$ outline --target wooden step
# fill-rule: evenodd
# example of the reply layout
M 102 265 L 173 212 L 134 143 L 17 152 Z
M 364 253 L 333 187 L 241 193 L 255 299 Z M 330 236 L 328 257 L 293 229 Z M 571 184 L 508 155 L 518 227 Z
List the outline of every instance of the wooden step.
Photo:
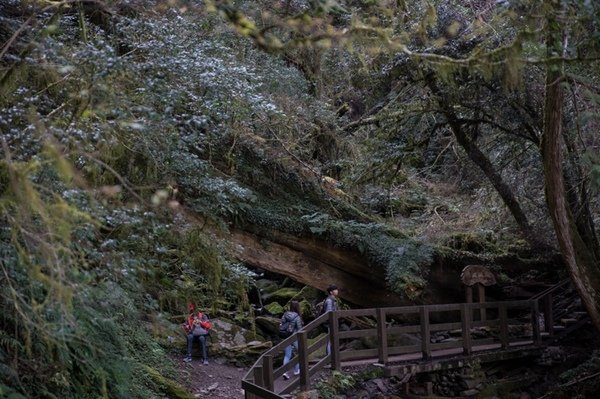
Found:
M 574 324 L 578 322 L 578 319 L 576 318 L 564 318 L 560 319 L 560 322 L 565 325 Z

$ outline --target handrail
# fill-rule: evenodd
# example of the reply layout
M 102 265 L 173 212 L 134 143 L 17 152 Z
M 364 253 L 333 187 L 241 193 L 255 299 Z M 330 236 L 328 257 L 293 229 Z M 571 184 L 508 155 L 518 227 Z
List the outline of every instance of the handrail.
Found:
M 542 336 L 538 320 L 540 316 L 539 299 L 498 302 L 447 304 L 344 310 L 329 312 L 318 317 L 294 335 L 286 338 L 262 354 L 243 378 L 242 385 L 246 393 L 246 398 L 278 399 L 298 388 L 308 391 L 310 384 L 310 377 L 328 364 L 334 369 L 340 369 L 342 361 L 366 359 L 377 359 L 377 362 L 384 365 L 392 362 L 394 357 L 412 353 L 419 354 L 422 360 L 431 359 L 435 351 L 454 349 L 461 350 L 463 354 L 469 355 L 480 346 L 497 342 L 500 350 L 508 349 L 511 343 L 526 342 L 521 340 L 517 342 L 510 334 L 512 326 L 530 326 L 531 334 L 527 341 L 535 345 L 542 345 Z M 339 319 L 356 316 L 370 317 L 375 318 L 374 327 L 339 332 Z M 377 340 L 377 349 L 340 350 L 340 340 L 375 336 Z M 298 353 L 286 365 L 275 366 L 272 361 L 282 353 L 284 348 L 298 340 Z M 420 344 L 394 346 L 389 339 L 393 334 L 420 334 Z M 444 342 L 432 342 L 432 332 L 450 330 L 460 330 L 461 339 Z M 291 379 L 276 392 L 275 381 L 286 372 L 291 370 L 297 362 L 300 366 L 300 377 Z M 309 346 L 308 341 L 308 334 L 325 322 L 331 326 L 329 336 L 322 337 Z M 474 328 L 488 327 L 490 331 L 497 331 L 497 336 L 483 339 L 473 335 Z M 474 316 L 479 315 L 478 309 L 497 309 L 497 318 L 483 318 L 476 320 Z M 317 351 L 325 346 L 328 341 L 331 345 L 331 354 L 315 359 L 316 363 L 311 364 L 311 359 Z M 520 316 L 524 311 L 529 315 L 526 321 L 509 318 L 509 311 L 518 310 Z M 438 322 L 438 317 L 431 318 L 439 313 L 446 313 L 447 317 L 457 317 L 461 320 Z M 418 318 L 418 322 L 406 320 L 399 325 L 392 325 L 387 317 L 402 321 L 402 317 Z
M 567 288 L 572 281 L 569 279 L 564 279 L 555 285 L 535 295 L 530 299 L 542 304 L 544 317 L 544 326 L 546 331 L 552 339 L 555 335 L 554 318 L 561 315 L 554 315 L 554 298 L 557 291 L 561 290 L 559 294 L 566 292 Z
M 535 300 L 533 299 L 540 299 L 562 288 L 572 282 L 571 281 L 571 280 L 567 278 L 552 286 L 536 294 L 529 299 Z
M 242 386 L 246 392 L 251 391 L 258 398 L 272 399 L 279 398 L 284 398 L 274 393 L 272 387 L 275 379 L 281 376 L 287 371 L 292 369 L 298 356 L 293 357 L 287 364 L 277 368 L 273 366 L 272 359 L 279 354 L 289 345 L 298 340 L 299 341 L 299 352 L 300 346 L 304 346 L 302 351 L 312 353 L 320 347 L 314 347 L 306 348 L 306 341 L 303 345 L 303 340 L 298 339 L 297 333 L 284 339 L 276 345 L 269 349 L 260 356 L 242 380 Z M 329 312 L 318 317 L 304 327 L 301 331 L 305 334 L 318 328 L 330 318 Z M 308 375 L 307 367 L 301 364 L 301 375 Z M 327 340 L 320 340 L 316 344 L 326 345 Z M 296 387 L 298 379 L 290 384 L 292 389 Z M 321 368 L 325 366 L 325 362 L 316 364 Z M 329 361 L 330 357 L 327 355 L 325 360 Z M 265 381 L 264 375 L 268 376 L 267 381 Z M 270 394 L 266 394 L 265 387 L 269 393 Z M 256 370 L 261 370 L 258 375 Z

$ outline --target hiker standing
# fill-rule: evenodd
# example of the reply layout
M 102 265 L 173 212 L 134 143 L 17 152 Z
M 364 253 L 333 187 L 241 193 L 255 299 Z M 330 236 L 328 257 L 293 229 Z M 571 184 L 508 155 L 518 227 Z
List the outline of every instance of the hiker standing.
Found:
M 330 284 L 327 289 L 328 296 L 324 301 L 323 308 L 323 312 L 326 313 L 330 311 L 337 311 L 337 297 L 339 292 L 337 286 L 333 284 Z M 329 355 L 331 351 L 331 340 L 328 340 L 326 348 L 326 354 Z M 328 336 L 332 328 L 327 322 L 326 326 L 327 330 Z
M 282 324 L 287 323 L 291 326 L 290 330 L 291 334 L 294 334 L 302 329 L 303 325 L 302 319 L 300 315 L 300 306 L 299 302 L 294 300 L 290 302 L 289 311 L 286 311 L 282 317 Z M 287 364 L 291 359 L 293 350 L 298 351 L 298 344 L 297 340 L 296 340 L 285 348 L 284 353 L 283 365 Z M 294 367 L 293 375 L 298 375 L 300 372 L 300 366 L 298 361 Z M 290 378 L 287 372 L 282 375 L 285 380 Z
M 193 343 L 196 338 L 199 341 L 204 365 L 208 365 L 206 339 L 212 326 L 207 316 L 200 311 L 196 311 L 194 303 L 188 303 L 188 309 L 190 313 L 184 325 L 184 329 L 187 335 L 187 355 L 184 359 L 185 362 L 192 362 L 192 355 Z

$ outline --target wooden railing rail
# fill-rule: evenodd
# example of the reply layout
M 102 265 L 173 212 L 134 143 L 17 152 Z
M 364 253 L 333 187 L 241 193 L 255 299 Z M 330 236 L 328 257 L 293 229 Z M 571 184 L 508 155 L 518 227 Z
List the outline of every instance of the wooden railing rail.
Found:
M 551 338 L 555 336 L 554 323 L 555 318 L 560 317 L 560 314 L 555 314 L 556 307 L 554 301 L 558 296 L 563 295 L 568 289 L 571 283 L 571 279 L 565 279 L 557 284 L 533 296 L 531 299 L 537 301 L 541 306 L 544 319 L 544 329 Z
M 331 357 L 327 355 L 309 368 L 309 356 L 327 345 L 330 336 L 323 335 L 309 346 L 307 337 L 309 333 L 317 329 L 330 318 L 330 314 L 323 314 L 305 326 L 301 332 L 286 338 L 262 354 L 242 380 L 242 387 L 246 393 L 246 399 L 253 398 L 275 399 L 284 397 L 274 393 L 274 381 L 287 372 L 291 372 L 296 363 L 300 363 L 300 378 L 292 380 L 279 394 L 285 394 L 299 387 L 303 390 L 308 389 L 309 377 L 329 364 Z M 286 347 L 294 343 L 298 340 L 298 353 L 285 365 L 276 367 L 273 360 L 281 356 Z
M 447 349 L 467 355 L 484 349 L 504 350 L 514 345 L 528 343 L 541 346 L 542 337 L 539 321 L 539 302 L 543 297 L 530 300 L 413 306 L 335 311 L 322 315 L 304 327 L 302 331 L 281 341 L 263 354 L 247 373 L 242 382 L 247 398 L 275 399 L 299 389 L 303 391 L 310 389 L 310 378 L 329 364 L 332 369 L 341 369 L 342 362 L 372 359 L 374 363 L 385 365 L 394 362 L 394 358 L 403 355 L 415 360 L 427 360 Z M 284 349 L 294 341 L 298 341 L 298 353 L 286 365 L 276 366 L 275 361 L 279 363 Z M 348 330 L 340 330 L 340 320 L 358 317 L 365 320 L 360 327 Z M 275 383 L 283 374 L 292 370 L 297 363 L 300 367 L 299 378 L 293 378 L 283 383 Z M 372 345 L 362 349 L 350 349 L 345 342 L 356 339 L 371 340 Z M 313 336 L 325 321 L 330 327 L 330 335 L 320 334 L 310 341 L 308 336 Z M 323 355 L 324 349 L 330 343 L 332 353 Z
M 561 281 L 555 285 L 548 288 L 534 295 L 531 299 L 541 299 L 541 298 L 560 290 L 564 290 L 570 285 L 571 281 L 570 279 L 566 279 Z

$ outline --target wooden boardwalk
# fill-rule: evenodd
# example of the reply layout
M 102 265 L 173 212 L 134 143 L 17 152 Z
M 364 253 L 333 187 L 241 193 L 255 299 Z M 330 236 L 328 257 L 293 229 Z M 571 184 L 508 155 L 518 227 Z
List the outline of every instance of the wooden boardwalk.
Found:
M 464 367 L 466 363 L 476 360 L 482 363 L 536 355 L 555 338 L 553 322 L 553 294 L 564 287 L 564 283 L 554 287 L 529 300 L 482 303 L 471 303 L 350 310 L 331 312 L 320 316 L 294 335 L 285 339 L 262 355 L 243 379 L 242 386 L 248 399 L 273 399 L 289 397 L 292 392 L 309 390 L 315 375 L 327 368 L 342 370 L 346 367 L 370 364 L 383 368 L 385 376 L 396 376 L 408 378 L 417 373 Z M 285 365 L 281 365 L 284 348 L 294 342 L 298 341 L 298 353 Z M 351 330 L 339 330 L 340 321 L 355 321 Z M 330 335 L 318 334 L 321 325 L 326 322 L 331 326 Z M 296 364 L 300 364 L 300 374 L 292 377 L 292 370 Z M 365 342 L 360 349 L 355 349 L 350 343 Z M 325 356 L 325 346 L 330 342 L 331 354 Z M 288 381 L 281 378 L 286 371 L 291 377 Z
M 482 364 L 494 361 L 513 359 L 538 355 L 544 347 L 534 346 L 532 340 L 512 342 L 507 350 L 499 351 L 501 344 L 478 345 L 473 347 L 473 353 L 467 356 L 463 355 L 461 348 L 441 349 L 432 352 L 431 360 L 424 360 L 421 353 L 414 353 L 390 356 L 388 365 L 379 364 L 377 358 L 342 361 L 341 370 L 352 367 L 371 365 L 384 368 L 384 377 L 401 377 L 421 373 L 465 367 L 466 362 L 477 361 Z M 278 379 L 274 381 L 274 392 L 281 392 L 290 384 L 299 385 L 299 377 L 289 373 L 291 380 Z

